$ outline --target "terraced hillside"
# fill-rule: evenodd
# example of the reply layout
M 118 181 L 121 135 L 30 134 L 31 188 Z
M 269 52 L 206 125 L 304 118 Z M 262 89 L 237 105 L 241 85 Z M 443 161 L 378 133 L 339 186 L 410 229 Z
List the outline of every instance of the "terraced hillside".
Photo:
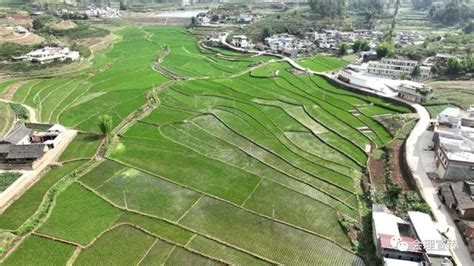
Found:
M 84 131 L 62 156 L 63 166 L 55 168 L 0 216 L 0 227 L 21 235 L 32 232 L 3 262 L 7 265 L 24 264 L 49 254 L 43 263 L 88 265 L 98 261 L 108 264 L 233 264 L 364 265 L 363 260 L 353 252 L 351 242 L 340 223 L 340 219 L 357 222 L 360 218 L 361 191 L 359 183 L 366 165 L 368 147 L 382 147 L 393 138 L 373 117 L 408 112 L 406 108 L 373 97 L 363 96 L 336 87 L 320 77 L 295 74 L 288 64 L 269 57 L 253 57 L 197 44 L 196 39 L 181 28 L 167 27 L 130 27 L 118 32 L 123 38 L 108 51 L 96 55 L 93 67 L 82 74 L 69 77 L 31 80 L 23 85 L 14 96 L 16 100 L 36 107 L 43 121 L 57 121 Z M 102 161 L 91 160 L 101 140 L 97 134 L 96 118 L 102 114 L 111 114 L 116 125 L 146 102 L 155 108 L 151 113 L 132 119 L 111 144 Z M 157 97 L 145 97 L 153 87 L 159 88 Z

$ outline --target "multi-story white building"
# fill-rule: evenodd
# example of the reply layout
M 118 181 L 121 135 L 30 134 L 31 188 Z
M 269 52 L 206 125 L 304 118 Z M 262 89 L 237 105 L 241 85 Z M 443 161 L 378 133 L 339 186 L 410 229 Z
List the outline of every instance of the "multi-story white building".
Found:
M 420 73 L 417 78 L 424 80 L 428 78 L 432 68 L 419 65 L 418 61 L 407 60 L 403 60 L 388 58 L 382 58 L 382 61 L 370 61 L 368 64 L 368 73 L 385 76 L 390 76 L 395 78 L 399 78 L 403 76 L 403 75 L 407 76 L 411 76 L 415 67 L 419 66 Z
M 80 56 L 79 52 L 70 50 L 69 47 L 53 47 L 47 46 L 40 49 L 31 52 L 23 56 L 13 57 L 14 60 L 18 60 L 29 61 L 33 63 L 38 63 L 42 64 L 49 63 L 56 61 L 63 61 L 68 60 L 74 61 L 79 60 Z

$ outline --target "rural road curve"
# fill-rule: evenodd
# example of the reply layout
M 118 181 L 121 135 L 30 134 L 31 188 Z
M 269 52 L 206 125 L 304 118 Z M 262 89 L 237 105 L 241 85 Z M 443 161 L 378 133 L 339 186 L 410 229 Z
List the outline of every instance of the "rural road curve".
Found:
M 454 222 L 445 206 L 443 205 L 438 197 L 436 187 L 429 178 L 427 174 L 421 159 L 421 151 L 427 147 L 422 147 L 422 143 L 421 139 L 429 126 L 430 122 L 430 116 L 426 108 L 418 104 L 410 103 L 413 108 L 415 108 L 419 116 L 419 120 L 406 141 L 406 157 L 407 161 L 417 185 L 424 199 L 431 208 L 433 214 L 437 222 L 438 228 L 449 228 L 448 235 L 449 239 L 457 242 L 457 248 L 451 251 L 455 260 L 457 260 L 458 265 L 473 265 L 470 254 Z

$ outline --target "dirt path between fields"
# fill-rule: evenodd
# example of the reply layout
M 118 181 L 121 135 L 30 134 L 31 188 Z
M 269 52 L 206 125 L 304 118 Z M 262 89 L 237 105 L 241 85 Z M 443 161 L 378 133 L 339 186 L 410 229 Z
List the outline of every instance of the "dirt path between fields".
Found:
M 12 100 L 15 93 L 22 85 L 28 82 L 28 81 L 24 80 L 26 81 L 18 81 L 8 86 L 5 91 L 0 97 L 1 98 L 9 101 Z
M 20 104 L 23 106 L 28 110 L 29 114 L 29 121 L 32 123 L 38 123 L 35 110 L 31 107 L 27 105 L 23 104 Z M 1 102 L 10 103 L 15 103 L 17 102 L 9 101 L 11 100 L 0 99 Z M 16 103 L 19 104 L 21 103 Z

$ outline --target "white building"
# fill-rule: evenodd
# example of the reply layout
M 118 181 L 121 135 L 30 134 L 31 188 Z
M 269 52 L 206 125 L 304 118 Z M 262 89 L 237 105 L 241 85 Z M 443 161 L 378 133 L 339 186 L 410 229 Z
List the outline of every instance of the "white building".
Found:
M 243 48 L 250 48 L 251 46 L 251 45 L 250 41 L 249 41 L 247 36 L 243 35 L 237 35 L 233 36 L 231 43 L 233 46 Z
M 388 58 L 382 58 L 381 61 L 370 61 L 368 67 L 368 73 L 385 76 L 389 76 L 395 78 L 400 78 L 404 75 L 408 77 L 412 75 L 414 68 L 418 66 L 420 71 L 419 77 L 422 81 L 430 77 L 431 67 L 420 66 L 417 61 L 409 60 L 404 60 Z
M 18 60 L 29 61 L 33 63 L 38 63 L 42 64 L 49 63 L 56 61 L 62 61 L 69 60 L 74 61 L 79 60 L 80 56 L 79 52 L 70 50 L 69 47 L 53 47 L 47 46 L 40 49 L 31 52 L 23 56 L 13 57 L 14 60 Z

